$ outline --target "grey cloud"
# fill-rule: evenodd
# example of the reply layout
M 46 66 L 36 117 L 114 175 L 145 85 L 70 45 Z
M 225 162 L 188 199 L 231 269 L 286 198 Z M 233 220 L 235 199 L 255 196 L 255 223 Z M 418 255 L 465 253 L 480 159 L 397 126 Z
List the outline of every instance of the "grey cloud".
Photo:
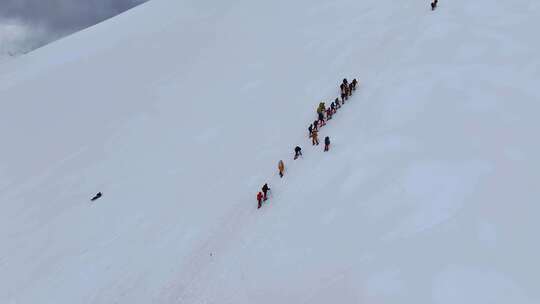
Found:
M 42 26 L 54 31 L 67 31 L 80 29 L 86 27 L 113 16 L 146 1 L 147 0 L 45 0 L 2 0 L 0 3 L 0 18 L 5 19 L 14 19 L 23 23 L 35 26 Z
M 36 47 L 76 31 L 80 30 L 116 15 L 148 0 L 0 0 L 0 28 L 9 24 L 17 23 L 28 29 L 24 41 L 30 38 L 35 41 L 25 42 L 28 44 L 32 44 Z M 0 35 L 0 44 L 10 43 L 10 41 L 1 41 L 2 37 Z

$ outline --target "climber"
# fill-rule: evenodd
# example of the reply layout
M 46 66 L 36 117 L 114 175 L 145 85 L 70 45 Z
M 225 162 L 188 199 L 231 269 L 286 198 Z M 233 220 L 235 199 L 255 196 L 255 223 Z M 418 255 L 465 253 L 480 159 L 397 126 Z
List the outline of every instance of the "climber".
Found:
M 258 209 L 260 209 L 262 205 L 262 202 L 263 196 L 262 192 L 258 192 L 257 197 L 258 205 Z
M 318 123 L 320 127 L 325 126 L 324 114 L 323 113 L 325 112 L 322 112 L 318 113 Z
M 263 196 L 263 201 L 266 201 L 268 197 L 267 198 L 267 194 L 270 189 L 267 184 L 268 183 L 265 183 L 262 188 Z
M 352 82 L 353 88 L 353 90 L 357 90 L 356 89 L 358 83 L 355 77 Z
M 302 156 L 301 147 L 297 146 L 296 146 L 294 150 L 295 152 L 294 160 L 295 160 L 300 156 Z M 317 131 L 315 130 L 314 130 L 315 132 Z
M 325 138 L 325 143 L 324 152 L 327 152 L 329 149 L 330 143 L 330 139 L 327 135 Z
M 95 196 L 91 198 L 91 201 L 94 201 L 102 197 L 102 193 L 100 192 L 98 192 Z
M 318 134 L 318 133 L 315 129 L 312 133 L 312 144 L 315 145 L 319 145 Z

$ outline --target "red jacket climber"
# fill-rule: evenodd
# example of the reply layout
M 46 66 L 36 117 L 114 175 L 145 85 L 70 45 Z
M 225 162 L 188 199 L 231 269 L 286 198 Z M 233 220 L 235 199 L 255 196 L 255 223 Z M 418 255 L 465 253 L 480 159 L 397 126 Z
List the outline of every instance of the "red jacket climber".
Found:
M 258 209 L 261 208 L 262 204 L 263 196 L 262 192 L 258 192 L 257 197 L 258 205 Z

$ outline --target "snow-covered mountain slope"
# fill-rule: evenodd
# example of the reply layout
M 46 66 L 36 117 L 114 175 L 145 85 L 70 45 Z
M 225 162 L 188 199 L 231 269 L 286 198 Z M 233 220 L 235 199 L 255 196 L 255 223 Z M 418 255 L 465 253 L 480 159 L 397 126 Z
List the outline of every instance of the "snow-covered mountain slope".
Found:
M 539 246 L 537 240 L 540 189 L 537 132 L 539 107 L 540 52 L 535 33 L 540 24 L 540 7 L 536 1 L 442 1 L 433 13 L 427 1 L 321 0 L 276 1 L 154 0 L 119 16 L 1 66 L 0 77 L 0 303 L 507 303 L 538 303 Z M 319 134 L 332 137 L 333 146 L 327 154 L 309 144 L 306 134 L 318 102 L 336 97 L 338 84 L 343 77 L 359 77 L 360 89 Z M 256 209 L 255 194 L 265 181 L 271 186 L 271 198 L 261 211 Z M 276 170 L 278 159 L 285 159 L 286 175 L 281 181 Z M 304 146 L 304 158 L 292 161 L 293 146 Z M 105 195 L 93 203 L 88 200 L 99 190 Z

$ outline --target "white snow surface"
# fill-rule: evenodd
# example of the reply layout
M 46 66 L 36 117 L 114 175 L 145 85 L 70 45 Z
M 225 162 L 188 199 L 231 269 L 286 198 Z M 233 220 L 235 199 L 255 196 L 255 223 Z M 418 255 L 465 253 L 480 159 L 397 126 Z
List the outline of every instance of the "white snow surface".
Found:
M 538 129 L 540 64 L 540 41 L 535 37 L 540 26 L 540 5 L 534 0 L 494 1 L 440 0 L 438 10 L 431 12 L 428 1 L 322 0 L 273 1 L 153 0 L 122 15 L 1 65 L 0 74 L 0 303 L 408 303 L 540 303 L 538 224 L 540 189 Z M 318 102 L 333 99 L 342 78 L 359 78 L 361 87 L 320 133 L 333 139 L 329 153 L 309 144 L 306 132 Z M 255 194 L 268 181 L 272 197 L 262 209 L 256 210 Z M 287 171 L 283 180 L 277 176 L 277 160 L 284 159 Z M 292 161 L 293 147 L 302 145 L 304 158 Z M 89 199 L 100 190 L 105 195 L 93 203 Z

